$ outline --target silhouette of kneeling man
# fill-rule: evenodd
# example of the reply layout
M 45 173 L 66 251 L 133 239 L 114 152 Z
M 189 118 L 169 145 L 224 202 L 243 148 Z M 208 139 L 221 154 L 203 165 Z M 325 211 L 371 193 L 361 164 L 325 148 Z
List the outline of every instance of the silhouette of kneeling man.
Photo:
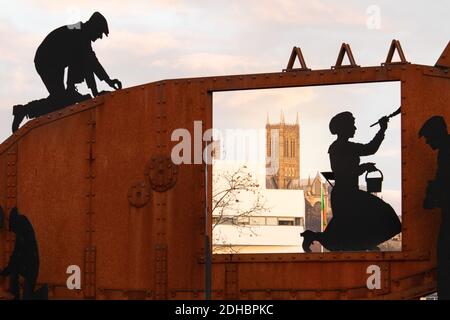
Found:
M 10 291 L 16 300 L 20 299 L 19 277 L 22 276 L 24 279 L 24 289 L 23 300 L 33 299 L 34 295 L 34 291 L 39 270 L 39 257 L 38 248 L 33 228 L 29 220 L 23 215 L 19 214 L 17 208 L 13 208 L 10 213 L 9 224 L 10 231 L 16 234 L 15 246 L 8 265 L 0 274 L 2 276 L 10 276 Z
M 442 208 L 442 216 L 437 246 L 437 289 L 438 299 L 450 300 L 450 135 L 448 134 L 446 122 L 442 116 L 433 116 L 425 122 L 419 132 L 419 137 L 424 137 L 428 145 L 434 150 L 438 150 L 437 165 L 437 170 L 435 179 L 429 182 L 426 190 L 426 194 L 423 205 L 425 209 Z
M 110 78 L 98 60 L 90 43 L 102 38 L 104 33 L 108 37 L 109 29 L 105 17 L 96 11 L 87 22 L 64 26 L 60 27 L 48 34 L 38 48 L 34 60 L 36 69 L 47 89 L 50 94 L 48 98 L 34 101 L 26 105 L 18 105 L 13 108 L 14 121 L 12 131 L 16 131 L 25 116 L 32 118 L 51 112 L 71 104 L 92 98 L 90 95 L 82 95 L 77 92 L 75 85 L 86 80 L 87 85 L 91 90 L 94 97 L 99 95 L 94 75 L 114 89 L 121 89 L 122 85 L 119 80 Z M 65 67 L 68 67 L 67 82 L 67 88 L 64 84 Z
M 385 116 L 379 120 L 380 129 L 371 142 L 367 144 L 354 143 L 348 140 L 354 136 L 356 130 L 354 116 L 349 112 L 343 112 L 333 117 L 330 122 L 329 127 L 332 134 L 336 134 L 337 138 L 329 148 L 330 163 L 335 179 L 335 184 L 331 193 L 331 204 L 333 215 L 324 232 L 314 232 L 308 229 L 300 235 L 304 237 L 302 247 L 305 252 L 311 252 L 310 247 L 313 241 L 318 241 L 329 251 L 346 251 L 379 250 L 377 246 L 401 232 L 401 223 L 393 208 L 381 199 L 368 192 L 359 189 L 358 179 L 363 173 L 377 170 L 373 162 L 360 164 L 360 157 L 375 154 L 382 143 L 389 119 Z

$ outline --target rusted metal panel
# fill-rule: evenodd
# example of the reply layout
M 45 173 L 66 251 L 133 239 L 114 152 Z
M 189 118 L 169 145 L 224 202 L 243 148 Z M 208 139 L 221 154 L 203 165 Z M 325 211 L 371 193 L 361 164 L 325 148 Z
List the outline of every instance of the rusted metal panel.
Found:
M 3 228 L 0 229 L 0 269 L 3 269 L 6 265 L 8 261 L 9 257 L 6 246 L 8 225 L 8 213 L 6 209 L 7 197 L 7 157 L 5 153 L 0 156 L 0 169 L 1 173 L 0 178 L 0 204 L 4 211 L 3 222 Z
M 191 158 L 192 164 L 179 164 L 178 180 L 174 188 L 165 193 L 167 204 L 167 218 L 168 266 L 168 291 L 189 289 L 195 290 L 198 295 L 197 299 L 202 299 L 204 295 L 204 266 L 197 261 L 199 253 L 204 252 L 205 210 L 205 176 L 204 167 L 201 163 L 202 157 L 201 141 L 204 130 L 211 124 L 212 118 L 208 117 L 208 112 L 211 101 L 211 97 L 202 88 L 203 84 L 199 81 L 187 81 L 180 83 L 170 81 L 165 87 L 164 100 L 164 106 L 167 117 L 163 139 L 168 142 L 167 149 L 168 154 L 179 141 L 170 141 L 172 132 L 177 129 L 186 129 L 191 138 Z M 200 148 L 194 148 L 194 139 L 200 139 Z M 182 264 L 187 276 L 179 272 L 179 268 Z M 186 261 L 196 261 L 187 265 Z M 196 126 L 200 126 L 200 130 L 195 130 Z M 202 121 L 202 123 L 194 123 L 194 121 Z M 195 181 L 192 185 L 187 181 Z
M 239 281 L 238 266 L 240 266 L 236 263 L 229 263 L 225 265 L 225 299 L 232 300 L 240 299 L 239 298 L 240 295 L 239 290 L 240 286 L 239 285 Z
M 93 210 L 95 214 L 95 233 L 94 242 L 97 249 L 97 275 L 96 279 L 97 287 L 101 288 L 118 289 L 136 291 L 150 291 L 154 289 L 155 257 L 155 229 L 157 205 L 158 200 L 151 190 L 147 190 L 151 195 L 151 201 L 139 208 L 130 203 L 128 197 L 130 188 L 140 181 L 148 182 L 145 177 L 145 168 L 152 155 L 156 152 L 154 136 L 156 114 L 154 109 L 155 101 L 154 90 L 150 87 L 115 93 L 105 97 L 105 104 L 96 109 L 95 178 L 94 182 L 96 195 Z M 115 295 L 108 291 L 104 296 Z
M 204 236 L 211 233 L 211 229 L 205 230 L 205 209 L 211 201 L 210 187 L 212 182 L 211 166 L 205 181 L 206 167 L 200 163 L 158 167 L 151 175 L 146 169 L 152 159 L 167 159 L 178 141 L 170 141 L 174 129 L 186 128 L 193 139 L 198 138 L 194 121 L 202 121 L 200 136 L 212 126 L 212 92 L 217 91 L 378 82 L 383 81 L 401 81 L 402 125 L 403 251 L 399 253 L 270 254 L 213 256 L 213 297 L 219 299 L 228 298 L 251 299 L 380 299 L 392 297 L 412 298 L 434 287 L 435 245 L 439 216 L 437 211 L 425 212 L 421 207 L 424 187 L 434 172 L 436 159 L 417 135 L 418 129 L 429 116 L 439 113 L 449 118 L 450 82 L 444 71 L 437 68 L 408 64 L 325 70 L 168 80 L 119 91 L 81 105 L 77 105 L 32 121 L 0 146 L 0 160 L 8 208 L 16 204 L 29 217 L 36 229 L 42 261 L 39 283 L 50 283 L 52 297 L 115 299 L 202 299 L 204 295 Z M 85 275 L 82 293 L 64 289 L 66 267 L 73 264 L 81 266 Z M 366 286 L 366 267 L 371 264 L 381 265 L 384 286 L 380 291 L 369 291 Z M 172 181 L 173 168 L 177 168 L 176 181 Z M 199 156 L 192 146 L 192 160 Z M 9 243 L 2 237 L 3 248 Z
M 41 262 L 38 282 L 65 284 L 67 277 L 66 270 L 71 265 L 84 266 L 84 252 L 86 244 L 87 206 L 86 198 L 89 185 L 86 175 L 89 165 L 88 161 L 90 132 L 87 125 L 90 118 L 90 111 L 63 118 L 35 128 L 17 142 L 18 149 L 17 170 L 17 205 L 20 212 L 26 215 L 34 226 L 39 248 Z M 72 297 L 76 298 L 75 292 Z

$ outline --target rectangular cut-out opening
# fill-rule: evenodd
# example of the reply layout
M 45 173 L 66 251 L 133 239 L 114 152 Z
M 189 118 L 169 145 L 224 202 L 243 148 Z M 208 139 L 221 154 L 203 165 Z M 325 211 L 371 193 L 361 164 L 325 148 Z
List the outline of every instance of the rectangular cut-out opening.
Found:
M 401 232 L 372 247 L 360 246 L 363 230 L 380 229 L 380 233 L 392 227 L 394 218 L 378 219 L 373 209 L 374 205 L 381 209 L 380 216 L 394 213 L 400 222 L 402 213 L 401 178 L 401 123 L 400 114 L 391 118 L 381 144 L 373 155 L 364 155 L 373 151 L 375 143 L 360 152 L 360 164 L 372 162 L 383 173 L 382 183 L 379 172 L 363 173 L 356 184 L 360 192 L 347 192 L 342 196 L 333 196 L 345 209 L 333 209 L 332 199 L 334 183 L 330 160 L 330 147 L 338 138 L 330 132 L 329 124 L 332 117 L 348 110 L 355 119 L 356 133 L 347 141 L 366 145 L 376 136 L 381 126 L 369 127 L 383 116 L 393 114 L 400 106 L 400 81 L 370 83 L 218 92 L 214 92 L 213 102 L 214 154 L 212 177 L 212 211 L 213 254 L 286 253 L 303 253 L 301 233 L 306 230 L 328 233 L 327 229 L 339 218 L 333 214 L 351 212 L 344 227 L 345 240 L 340 235 L 331 242 L 346 242 L 342 247 L 331 246 L 329 241 L 322 245 L 316 240 L 309 248 L 314 252 L 401 251 L 402 245 Z M 381 182 L 382 190 L 365 195 L 367 188 Z M 344 149 L 337 153 L 341 163 L 347 161 L 348 155 Z M 358 246 L 347 245 L 353 236 Z M 381 235 L 374 232 L 373 236 L 382 239 L 387 233 Z M 393 208 L 390 212 L 385 207 Z

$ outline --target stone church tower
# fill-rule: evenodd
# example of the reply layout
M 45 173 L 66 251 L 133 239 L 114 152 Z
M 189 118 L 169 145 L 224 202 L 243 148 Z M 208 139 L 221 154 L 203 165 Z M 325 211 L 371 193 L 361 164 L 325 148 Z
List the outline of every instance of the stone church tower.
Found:
M 271 124 L 267 116 L 266 131 L 266 189 L 300 189 L 300 136 L 298 114 L 297 115 L 295 124 L 285 124 L 284 115 L 285 114 L 281 113 L 280 123 L 276 124 Z

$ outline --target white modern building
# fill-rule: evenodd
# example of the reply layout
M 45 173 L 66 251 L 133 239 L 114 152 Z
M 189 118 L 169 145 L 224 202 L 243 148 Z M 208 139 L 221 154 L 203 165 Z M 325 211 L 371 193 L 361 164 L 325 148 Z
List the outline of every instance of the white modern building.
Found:
M 231 196 L 223 206 L 216 206 L 213 212 L 213 253 L 277 253 L 302 252 L 300 233 L 304 231 L 305 219 L 305 203 L 303 190 L 265 189 L 265 165 L 245 163 L 245 167 L 223 161 L 216 161 L 213 166 L 213 192 L 214 196 L 213 205 L 217 203 L 226 192 Z M 241 179 L 244 174 L 247 183 L 252 180 L 251 187 L 246 190 L 229 188 L 231 184 Z M 258 210 L 253 211 L 256 206 Z M 233 176 L 237 171 L 238 175 Z

